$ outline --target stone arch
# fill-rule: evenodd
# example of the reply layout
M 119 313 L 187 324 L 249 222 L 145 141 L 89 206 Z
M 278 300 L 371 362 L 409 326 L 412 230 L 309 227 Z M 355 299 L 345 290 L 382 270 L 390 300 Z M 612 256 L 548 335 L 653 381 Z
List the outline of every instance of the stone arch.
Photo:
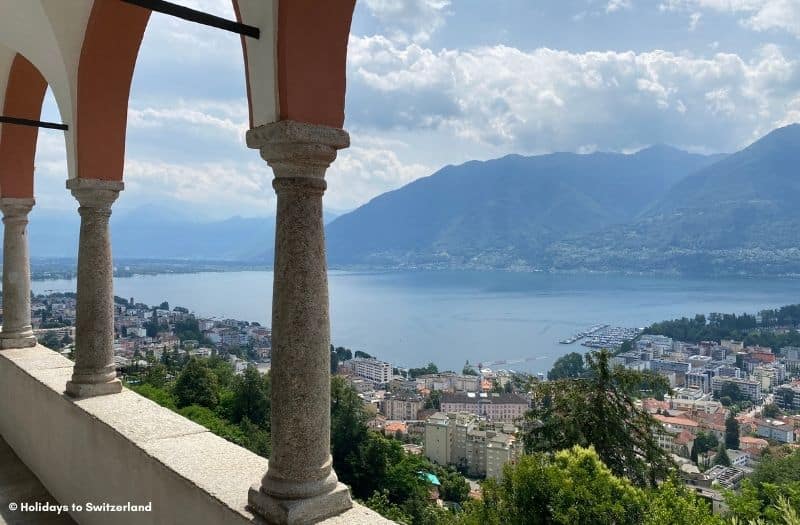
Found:
M 131 82 L 138 52 L 151 11 L 114 0 L 96 0 L 93 5 L 84 36 L 77 76 L 77 165 L 79 178 L 118 181 L 122 180 L 123 175 L 128 106 Z
M 113 0 L 73 0 L 69 3 L 51 0 L 0 0 L 0 44 L 24 56 L 39 71 L 53 92 L 64 122 L 71 127 L 65 134 L 69 177 L 122 181 L 130 87 L 139 49 L 150 15 L 150 10 Z M 242 37 L 250 121 L 251 127 L 287 120 L 341 128 L 344 121 L 345 75 L 347 44 L 355 0 L 231 0 L 236 17 L 240 22 L 261 28 L 261 39 Z
M 33 198 L 34 172 L 34 162 L 38 133 L 38 128 L 16 125 L 4 125 L 0 131 L 0 193 L 2 197 L 25 198 Z M 20 54 L 16 52 L 9 68 L 6 88 L 1 107 L 4 115 L 32 120 L 40 120 L 43 101 L 47 87 L 47 82 L 35 66 Z
M 323 2 L 312 0 L 232 0 L 237 21 L 260 28 L 263 36 L 257 40 L 241 37 L 247 81 L 251 128 L 281 120 L 292 120 L 341 128 L 344 121 L 346 54 L 351 21 L 356 0 L 330 0 Z

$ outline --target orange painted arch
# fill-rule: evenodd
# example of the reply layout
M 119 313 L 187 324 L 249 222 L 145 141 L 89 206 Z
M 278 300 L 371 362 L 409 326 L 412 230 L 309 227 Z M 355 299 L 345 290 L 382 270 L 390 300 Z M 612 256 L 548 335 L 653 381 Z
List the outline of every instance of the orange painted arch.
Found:
M 346 64 L 348 38 L 356 0 L 280 0 L 278 12 L 278 42 L 277 47 L 280 120 L 289 120 L 342 128 L 345 116 Z
M 34 189 L 34 161 L 39 128 L 18 125 L 4 124 L 0 136 L 0 193 L 3 197 L 24 198 L 32 198 Z M 10 70 L 2 115 L 33 120 L 40 120 L 42 106 L 47 87 L 47 82 L 35 66 L 20 54 L 16 54 Z
M 95 0 L 86 29 L 78 71 L 77 120 L 76 136 L 77 148 L 77 169 L 79 177 L 104 180 L 122 180 L 123 176 L 128 104 L 132 79 L 138 53 L 151 11 L 115 0 Z M 277 118 L 341 128 L 344 122 L 347 44 L 355 0 L 280 0 L 278 4 L 277 37 L 277 86 L 279 106 Z M 253 124 L 252 99 L 257 96 L 274 97 L 275 86 L 251 86 L 247 56 L 247 37 L 242 37 L 251 128 Z M 237 19 L 242 20 L 237 0 L 231 0 Z M 261 38 L 275 38 L 269 31 L 264 31 Z M 269 90 L 269 93 L 253 93 L 257 89 Z
M 131 82 L 138 52 L 151 11 L 115 0 L 95 0 L 86 29 L 78 68 L 77 123 L 76 135 L 77 151 L 77 170 L 79 178 L 119 181 L 123 176 L 128 104 Z

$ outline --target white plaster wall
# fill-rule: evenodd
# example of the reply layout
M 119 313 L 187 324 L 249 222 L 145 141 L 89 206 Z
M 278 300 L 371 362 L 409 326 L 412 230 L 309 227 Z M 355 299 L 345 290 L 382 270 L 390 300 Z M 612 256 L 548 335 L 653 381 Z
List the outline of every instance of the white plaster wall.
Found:
M 77 128 L 77 101 L 78 69 L 85 31 L 91 12 L 93 0 L 40 0 L 53 32 L 54 37 L 58 45 L 67 77 L 67 84 L 69 103 L 69 116 L 65 117 L 65 112 L 59 101 L 59 107 L 63 118 L 70 128 L 65 134 L 68 166 L 68 178 L 77 178 L 77 147 L 75 143 L 75 135 Z
M 243 23 L 260 28 L 261 32 L 260 39 L 245 37 L 248 65 L 248 78 L 250 87 L 253 116 L 253 127 L 278 121 L 279 109 L 277 75 L 277 18 L 278 0 L 238 0 L 240 15 Z

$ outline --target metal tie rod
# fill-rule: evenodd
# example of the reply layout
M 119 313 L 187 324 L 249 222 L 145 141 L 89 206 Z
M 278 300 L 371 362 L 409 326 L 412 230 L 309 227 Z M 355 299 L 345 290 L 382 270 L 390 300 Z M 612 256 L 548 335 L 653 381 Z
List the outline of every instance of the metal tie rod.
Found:
M 65 131 L 69 130 L 68 125 L 59 123 L 48 122 L 5 116 L 0 116 L 0 123 L 19 125 L 42 128 L 53 129 Z
M 162 0 L 120 0 L 123 2 L 145 8 L 168 15 L 204 25 L 221 29 L 257 39 L 260 39 L 260 29 L 256 27 L 247 25 L 169 2 Z

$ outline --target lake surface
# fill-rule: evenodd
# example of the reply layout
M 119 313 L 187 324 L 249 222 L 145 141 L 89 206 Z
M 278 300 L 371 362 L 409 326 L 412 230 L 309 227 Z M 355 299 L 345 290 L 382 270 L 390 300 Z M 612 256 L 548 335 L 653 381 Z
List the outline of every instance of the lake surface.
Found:
M 509 362 L 498 367 L 534 372 L 547 371 L 557 357 L 571 351 L 586 351 L 580 344 L 562 345 L 557 342 L 594 324 L 605 323 L 617 326 L 641 327 L 657 321 L 708 312 L 755 312 L 764 308 L 800 302 L 800 279 L 727 279 L 713 280 L 597 275 L 557 275 L 538 273 L 481 272 L 409 272 L 359 273 L 330 272 L 332 339 L 334 344 L 365 351 L 398 366 L 419 366 L 433 360 L 439 367 L 460 370 L 466 359 L 472 363 Z M 255 321 L 269 326 L 273 272 L 231 272 L 140 276 L 115 279 L 115 294 L 154 306 L 167 300 L 171 306 L 185 306 L 199 315 Z M 75 291 L 75 280 L 34 281 L 33 292 Z

